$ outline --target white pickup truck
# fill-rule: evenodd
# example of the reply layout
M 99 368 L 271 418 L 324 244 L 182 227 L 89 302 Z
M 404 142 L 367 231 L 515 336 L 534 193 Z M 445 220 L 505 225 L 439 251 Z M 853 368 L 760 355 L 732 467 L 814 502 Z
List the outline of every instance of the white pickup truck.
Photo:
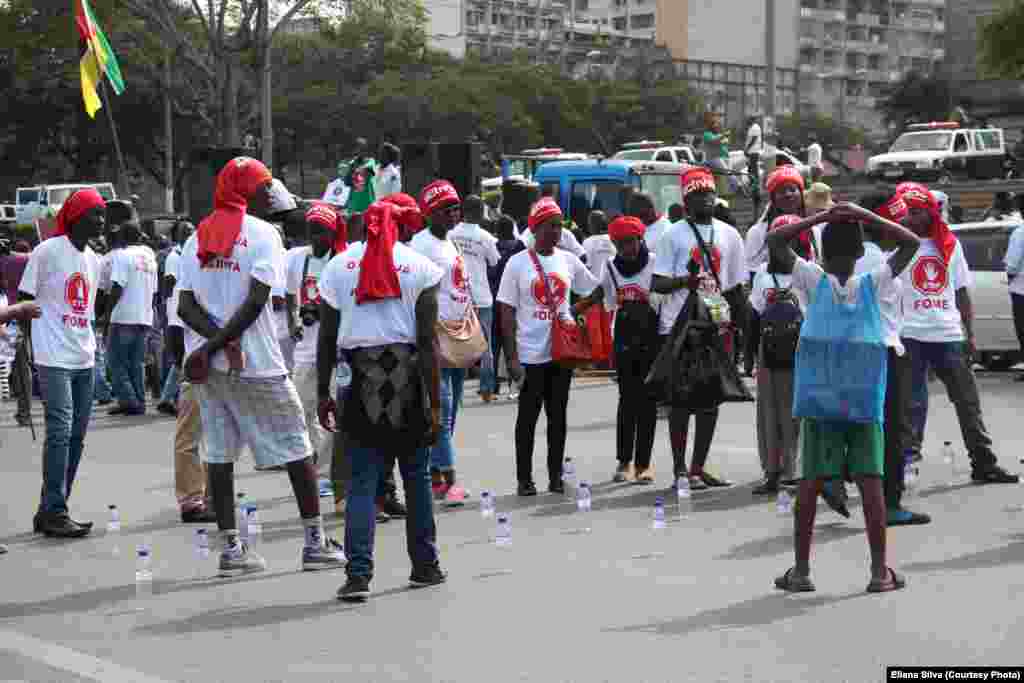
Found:
M 84 188 L 95 188 L 105 200 L 117 199 L 116 191 L 112 183 L 96 182 L 98 183 L 76 183 L 44 185 L 17 188 L 15 210 L 17 224 L 34 224 L 37 220 L 44 221 L 50 221 L 54 218 L 66 199 L 75 191 Z

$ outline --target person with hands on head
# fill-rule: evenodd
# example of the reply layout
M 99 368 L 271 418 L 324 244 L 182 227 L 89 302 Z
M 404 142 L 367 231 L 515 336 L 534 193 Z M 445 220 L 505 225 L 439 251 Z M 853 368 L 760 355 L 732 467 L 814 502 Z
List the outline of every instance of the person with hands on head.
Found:
M 853 339 L 831 337 L 813 340 L 821 353 L 797 352 L 794 413 L 801 418 L 802 474 L 797 500 L 794 566 L 774 581 L 777 588 L 792 592 L 814 591 L 809 564 L 817 496 L 825 481 L 840 479 L 846 472 L 853 476 L 861 492 L 871 559 L 870 592 L 884 592 L 903 588 L 906 580 L 887 565 L 886 538 L 886 506 L 882 484 L 884 465 L 883 409 L 877 387 L 835 386 L 835 402 L 817 395 L 811 411 L 803 403 L 805 377 L 830 376 L 836 367 L 828 360 L 845 348 L 842 344 L 857 341 L 863 350 L 857 358 L 837 361 L 862 363 L 858 370 L 871 376 L 885 373 L 887 361 L 881 311 L 878 301 L 897 291 L 896 278 L 907 268 L 919 248 L 919 240 L 912 232 L 861 207 L 851 204 L 839 204 L 824 213 L 772 229 L 766 236 L 773 264 L 792 272 L 792 286 L 807 303 L 806 317 L 801 330 L 801 350 L 807 343 L 808 330 L 820 326 L 839 329 L 830 323 L 841 315 L 843 327 L 865 337 Z M 896 252 L 868 273 L 855 275 L 856 262 L 864 255 L 863 226 L 866 222 L 897 244 Z M 801 258 L 791 249 L 793 240 L 824 220 L 828 224 L 822 233 L 823 267 Z M 850 409 L 848 400 L 860 408 L 868 405 L 874 414 L 844 420 L 829 410 L 837 405 Z M 867 338 L 871 329 L 877 330 L 877 340 Z
M 229 162 L 218 174 L 213 210 L 186 244 L 181 257 L 179 317 L 187 328 L 185 374 L 198 392 L 214 508 L 223 543 L 218 569 L 221 576 L 236 576 L 264 570 L 267 562 L 240 539 L 235 516 L 234 465 L 247 445 L 258 466 L 285 466 L 297 503 L 305 536 L 300 558 L 303 571 L 342 568 L 346 562 L 340 544 L 325 535 L 321 516 L 316 470 L 300 398 L 285 366 L 269 301 L 272 289 L 281 283 L 281 239 L 275 227 L 251 214 L 264 211 L 270 199 L 271 173 L 260 161 L 240 156 Z
M 920 455 L 928 411 L 927 375 L 930 367 L 943 384 L 956 411 L 961 433 L 971 464 L 971 480 L 976 483 L 1018 483 L 1019 476 L 1000 467 L 992 447 L 993 442 L 983 419 L 980 397 L 971 365 L 976 352 L 973 307 L 969 290 L 970 274 L 962 246 L 942 218 L 938 201 L 930 191 L 920 185 L 906 184 L 897 188 L 898 195 L 906 205 L 905 225 L 921 238 L 921 248 L 908 269 L 903 273 L 902 304 L 904 313 L 903 344 L 910 358 L 912 395 L 910 403 L 911 435 L 906 446 L 912 459 Z
M 556 247 L 562 233 L 563 214 L 557 203 L 548 196 L 533 204 L 529 218 L 532 248 L 510 257 L 502 277 L 497 297 L 510 377 L 520 385 L 515 432 L 517 494 L 525 497 L 537 495 L 532 469 L 537 421 L 543 406 L 547 419 L 547 429 L 549 492 L 563 493 L 562 469 L 567 431 L 567 406 L 573 371 L 556 363 L 552 355 L 552 327 L 554 317 L 565 318 L 570 316 L 569 290 L 587 297 L 600 284 L 579 258 Z
M 77 522 L 69 516 L 68 502 L 82 458 L 93 402 L 96 337 L 94 330 L 96 291 L 99 278 L 99 260 L 87 243 L 99 235 L 105 223 L 105 202 L 96 190 L 87 188 L 75 192 L 65 201 L 57 215 L 54 234 L 33 249 L 18 288 L 20 301 L 36 301 L 40 315 L 36 317 L 33 305 L 23 309 L 31 319 L 31 341 L 34 362 L 39 376 L 46 431 L 43 447 L 43 482 L 39 508 L 33 520 L 33 531 L 50 536 L 64 538 L 82 537 L 91 532 L 92 522 Z
M 424 220 L 418 208 L 382 200 L 371 205 L 364 214 L 366 241 L 351 245 L 328 264 L 320 279 L 321 321 L 317 351 L 319 418 L 325 428 L 344 432 L 351 481 L 346 510 L 345 539 L 349 557 L 346 582 L 338 591 L 339 600 L 361 603 L 369 598 L 374 567 L 375 499 L 382 472 L 389 467 L 389 456 L 397 458 L 403 478 L 408 508 L 406 520 L 407 549 L 413 566 L 409 581 L 412 588 L 444 584 L 448 575 L 440 568 L 428 467 L 430 446 L 436 443 L 442 429 L 441 372 L 435 348 L 439 286 L 445 273 L 429 259 L 398 241 L 399 230 L 421 230 Z M 339 353 L 352 369 L 352 385 L 332 391 L 331 378 Z

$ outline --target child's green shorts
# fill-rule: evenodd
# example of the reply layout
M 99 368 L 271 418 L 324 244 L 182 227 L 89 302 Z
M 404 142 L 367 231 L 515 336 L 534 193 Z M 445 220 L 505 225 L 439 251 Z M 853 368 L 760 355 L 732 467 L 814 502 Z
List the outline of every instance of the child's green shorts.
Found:
M 803 419 L 801 429 L 802 451 L 802 475 L 804 479 L 820 479 L 839 478 L 847 470 L 851 476 L 864 475 L 882 476 L 884 472 L 884 433 L 882 425 L 877 423 L 831 422 Z

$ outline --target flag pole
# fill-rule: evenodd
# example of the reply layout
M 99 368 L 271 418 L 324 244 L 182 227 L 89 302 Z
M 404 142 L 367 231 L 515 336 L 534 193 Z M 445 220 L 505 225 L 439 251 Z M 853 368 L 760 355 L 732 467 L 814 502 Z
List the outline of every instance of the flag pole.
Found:
M 105 78 L 101 75 L 98 85 L 104 108 L 106 112 L 110 127 L 118 166 L 118 177 L 117 188 L 122 197 L 128 197 L 126 182 L 127 182 L 127 172 L 118 134 L 113 114 L 110 100 L 105 83 Z

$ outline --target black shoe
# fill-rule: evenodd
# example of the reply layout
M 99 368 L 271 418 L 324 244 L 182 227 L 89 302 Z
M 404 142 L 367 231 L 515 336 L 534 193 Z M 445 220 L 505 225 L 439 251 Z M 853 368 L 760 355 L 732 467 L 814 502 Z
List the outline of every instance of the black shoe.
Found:
M 998 465 L 994 464 L 984 469 L 973 469 L 971 476 L 972 482 L 983 484 L 993 483 L 1014 484 L 1019 483 L 1019 475 L 1010 473 Z
M 828 506 L 837 513 L 846 518 L 850 518 L 850 513 L 847 504 L 847 495 L 844 482 L 841 480 L 833 480 L 825 483 L 822 493 L 822 496 Z
M 41 530 L 44 535 L 48 537 L 65 538 L 80 538 L 89 534 L 91 529 L 77 524 L 70 519 L 66 513 L 59 513 L 51 515 L 44 515 L 41 519 Z
M 517 495 L 521 497 L 531 497 L 537 495 L 537 490 L 535 484 L 532 482 L 522 482 L 518 484 Z
M 157 411 L 163 414 L 170 416 L 177 417 L 177 411 L 176 407 L 172 404 L 168 402 L 160 402 L 156 407 Z
M 421 588 L 439 585 L 445 583 L 447 579 L 447 573 L 436 564 L 423 566 L 419 568 L 414 568 L 410 576 L 409 581 L 410 587 L 415 588 Z
M 99 406 L 104 406 L 109 405 L 112 401 L 112 399 L 108 398 L 106 399 L 97 399 L 96 402 Z
M 929 515 L 910 511 L 903 508 L 887 509 L 887 526 L 916 525 L 921 525 L 930 523 L 931 519 Z
M 407 507 L 399 501 L 396 497 L 386 497 L 381 502 L 380 509 L 391 518 L 396 519 L 405 519 L 408 515 Z
M 197 523 L 205 524 L 208 523 L 215 523 L 217 519 L 215 512 L 211 509 L 207 507 L 198 507 L 181 511 L 181 521 L 186 524 Z
M 92 521 L 81 521 L 71 518 L 72 523 L 85 529 L 90 530 L 93 528 L 94 524 Z
M 129 409 L 125 406 L 118 404 L 108 410 L 107 414 L 111 416 L 122 415 L 128 413 Z
M 565 494 L 565 489 L 563 481 L 557 481 L 549 484 L 548 490 L 550 493 L 561 494 Z
M 19 426 L 24 427 L 29 426 L 30 422 L 30 416 L 16 415 L 15 418 L 16 422 Z
M 779 479 L 776 477 L 766 477 L 763 481 L 752 490 L 752 494 L 756 496 L 763 495 L 769 495 L 778 493 L 780 486 Z
M 368 577 L 354 576 L 349 576 L 345 584 L 337 591 L 337 598 L 342 601 L 347 602 L 366 602 L 371 595 L 369 581 Z

